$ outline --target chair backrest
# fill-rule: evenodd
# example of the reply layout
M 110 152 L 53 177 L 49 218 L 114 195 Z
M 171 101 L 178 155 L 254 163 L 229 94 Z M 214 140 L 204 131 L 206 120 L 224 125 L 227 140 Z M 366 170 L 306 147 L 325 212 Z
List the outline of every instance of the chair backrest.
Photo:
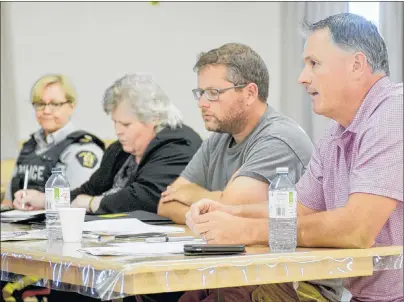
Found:
M 1 184 L 2 186 L 6 186 L 11 178 L 12 173 L 15 165 L 16 159 L 8 159 L 6 160 L 1 160 Z

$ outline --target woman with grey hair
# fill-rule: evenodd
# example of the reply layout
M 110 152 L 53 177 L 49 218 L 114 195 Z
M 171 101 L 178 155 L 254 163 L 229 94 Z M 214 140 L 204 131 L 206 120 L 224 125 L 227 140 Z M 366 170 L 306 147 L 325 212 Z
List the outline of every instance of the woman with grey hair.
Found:
M 180 112 L 154 80 L 151 75 L 143 74 L 130 74 L 119 79 L 106 90 L 103 101 L 103 107 L 106 113 L 111 116 L 118 140 L 109 146 L 105 152 L 99 169 L 92 176 L 89 180 L 80 187 L 71 192 L 72 207 L 81 207 L 86 208 L 87 212 L 97 214 L 126 212 L 141 210 L 156 213 L 158 204 L 162 191 L 177 178 L 201 145 L 202 141 L 199 135 L 189 127 L 183 124 Z M 43 208 L 43 204 L 36 204 L 34 208 Z
M 143 210 L 156 213 L 159 200 L 162 191 L 177 178 L 193 156 L 201 144 L 201 139 L 197 133 L 183 123 L 179 111 L 150 75 L 140 74 L 131 74 L 119 79 L 110 87 L 106 91 L 103 102 L 103 106 L 106 113 L 111 115 L 118 141 L 112 144 L 106 151 L 99 170 L 93 174 L 89 181 L 71 193 L 73 201 L 71 206 L 87 208 L 87 212 L 96 214 L 124 212 Z

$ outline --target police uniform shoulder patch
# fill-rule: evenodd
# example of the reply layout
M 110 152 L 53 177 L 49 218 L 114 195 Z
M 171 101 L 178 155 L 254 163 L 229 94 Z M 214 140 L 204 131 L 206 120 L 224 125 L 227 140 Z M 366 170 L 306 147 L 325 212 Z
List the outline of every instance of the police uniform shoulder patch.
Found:
M 92 142 L 93 140 L 91 136 L 86 134 L 87 135 L 82 136 L 84 137 L 80 139 L 79 142 L 84 144 L 87 143 Z
M 76 157 L 81 165 L 82 166 L 88 168 L 93 168 L 97 165 L 98 161 L 98 159 L 96 155 L 91 151 L 81 151 L 76 154 Z

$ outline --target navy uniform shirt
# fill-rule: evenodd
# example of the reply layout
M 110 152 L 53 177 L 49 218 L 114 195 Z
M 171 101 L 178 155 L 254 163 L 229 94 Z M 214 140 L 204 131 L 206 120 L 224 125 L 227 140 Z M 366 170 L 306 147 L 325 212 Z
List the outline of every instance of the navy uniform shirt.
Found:
M 71 190 L 75 189 L 88 180 L 93 173 L 99 168 L 103 154 L 103 151 L 96 143 L 90 142 L 85 144 L 75 143 L 68 146 L 61 154 L 56 167 L 63 167 L 64 169 L 65 175 L 70 185 Z M 64 127 L 50 134 L 45 138 L 43 129 L 38 130 L 34 135 L 34 138 L 37 144 L 36 146 L 35 153 L 39 155 L 47 151 L 54 146 L 65 139 L 68 135 L 78 130 L 70 121 Z M 15 199 L 11 195 L 11 183 L 10 181 L 6 194 L 5 199 L 11 200 Z M 16 174 L 17 171 L 15 167 L 12 177 Z M 40 177 L 40 173 L 36 174 Z

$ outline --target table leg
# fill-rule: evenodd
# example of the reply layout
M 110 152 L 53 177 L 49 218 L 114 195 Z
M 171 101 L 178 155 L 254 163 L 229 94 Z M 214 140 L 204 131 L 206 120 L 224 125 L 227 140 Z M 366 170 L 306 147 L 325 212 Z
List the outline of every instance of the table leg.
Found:
M 215 296 L 215 302 L 224 302 L 224 296 L 222 290 L 219 288 L 215 289 L 214 288 Z

